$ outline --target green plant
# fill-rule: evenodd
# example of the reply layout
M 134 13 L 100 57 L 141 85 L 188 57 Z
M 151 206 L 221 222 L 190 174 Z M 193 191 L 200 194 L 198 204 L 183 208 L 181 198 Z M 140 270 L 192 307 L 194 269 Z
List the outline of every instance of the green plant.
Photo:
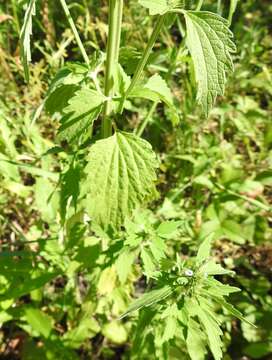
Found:
M 60 163 L 62 169 L 58 185 L 61 190 L 57 193 L 48 178 L 41 178 L 36 185 L 37 205 L 45 208 L 43 216 L 50 225 L 52 239 L 41 243 L 40 254 L 51 264 L 48 273 L 44 262 L 39 265 L 39 269 L 33 272 L 31 281 L 15 289 L 7 287 L 12 278 L 9 274 L 5 285 L 8 289 L 2 297 L 3 302 L 32 293 L 33 300 L 40 295 L 33 292 L 59 275 L 67 276 L 67 284 L 65 295 L 71 303 L 68 311 L 71 324 L 69 331 L 59 340 L 52 324 L 56 321 L 34 308 L 24 308 L 23 314 L 11 314 L 22 322 L 22 326 L 34 336 L 41 336 L 52 357 L 64 350 L 64 358 L 73 358 L 68 349 L 76 349 L 82 341 L 100 331 L 99 325 L 94 316 L 91 323 L 86 321 L 92 312 L 90 302 L 93 290 L 88 290 L 83 299 L 77 284 L 79 271 L 86 271 L 88 280 L 96 282 L 98 295 L 109 295 L 112 284 L 107 282 L 109 277 L 115 285 L 117 277 L 121 285 L 115 295 L 118 299 L 122 298 L 126 282 L 138 257 L 141 262 L 140 274 L 144 274 L 150 287 L 156 287 L 130 305 L 123 316 L 130 315 L 131 311 L 141 310 L 139 320 L 136 324 L 136 334 L 130 355 L 138 358 L 142 348 L 148 349 L 154 347 L 156 358 L 170 358 L 171 347 L 178 349 L 187 346 L 191 359 L 203 359 L 209 346 L 215 359 L 222 359 L 221 319 L 217 320 L 216 311 L 218 306 L 242 320 L 241 314 L 225 301 L 225 297 L 238 289 L 221 283 L 212 277 L 230 273 L 209 258 L 211 238 L 204 240 L 196 257 L 190 256 L 188 260 L 180 260 L 180 249 L 168 250 L 166 243 L 175 236 L 175 231 L 183 226 L 180 222 L 150 223 L 143 227 L 143 217 L 137 222 L 135 210 L 158 197 L 155 185 L 159 162 L 149 143 L 140 137 L 148 123 L 150 116 L 132 133 L 118 129 L 126 129 L 128 113 L 132 105 L 139 98 L 152 101 L 155 105 L 161 102 L 176 115 L 173 96 L 165 80 L 157 73 L 143 80 L 143 73 L 160 32 L 178 21 L 186 37 L 180 49 L 186 45 L 192 59 L 197 86 L 197 98 L 206 117 L 214 105 L 217 95 L 223 95 L 227 72 L 232 69 L 231 54 L 235 49 L 227 21 L 216 14 L 201 10 L 202 0 L 193 11 L 183 1 L 138 1 L 153 15 L 158 17 L 153 31 L 131 79 L 119 62 L 119 51 L 123 2 L 111 0 L 109 10 L 109 34 L 106 54 L 97 52 L 89 59 L 78 34 L 65 1 L 60 1 L 86 64 L 68 63 L 60 70 L 51 84 L 44 103 L 47 112 L 60 121 L 57 138 L 58 146 L 52 148 L 42 156 L 48 157 L 53 154 L 63 154 Z M 30 0 L 21 34 L 23 60 L 27 80 L 30 49 L 31 18 L 34 14 L 35 2 Z M 109 339 L 122 343 L 126 337 L 125 325 L 117 319 L 101 329 Z M 110 294 L 98 311 L 101 318 L 112 300 Z M 30 261 L 26 258 L 21 264 L 23 269 L 31 269 Z M 151 341 L 148 323 L 157 330 Z M 116 305 L 115 320 L 123 311 L 121 306 Z M 79 312 L 74 315 L 73 304 L 82 304 Z M 73 286 L 76 290 L 76 298 L 72 299 L 69 291 Z M 165 318 L 166 330 L 160 324 L 160 317 Z M 42 194 L 44 188 L 51 195 L 49 199 Z M 205 182 L 214 187 L 207 180 L 198 178 L 198 184 Z M 177 328 L 180 333 L 178 337 L 175 333 Z M 141 356 L 148 358 L 148 353 Z

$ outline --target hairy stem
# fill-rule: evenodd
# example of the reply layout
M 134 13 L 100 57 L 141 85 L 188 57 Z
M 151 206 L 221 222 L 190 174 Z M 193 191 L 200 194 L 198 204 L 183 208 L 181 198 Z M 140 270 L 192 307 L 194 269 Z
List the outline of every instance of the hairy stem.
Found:
M 102 137 L 105 138 L 111 136 L 112 132 L 112 124 L 111 120 L 109 116 L 111 112 L 111 107 L 114 84 L 114 73 L 118 62 L 120 43 L 121 30 L 123 9 L 123 0 L 110 0 L 109 9 L 109 30 L 107 46 L 106 72 L 105 75 L 105 96 L 108 98 L 105 103 L 103 120 L 102 123 Z
M 166 14 L 158 17 L 158 19 L 147 45 L 145 50 L 138 64 L 132 79 L 130 85 L 127 90 L 121 106 L 122 110 L 125 102 L 125 100 L 129 95 L 133 89 L 140 78 L 149 58 L 156 41 L 164 22 Z
M 77 30 L 74 22 L 71 15 L 68 7 L 65 0 L 60 0 L 60 2 L 62 6 L 68 22 L 70 26 L 76 41 L 79 48 L 86 64 L 89 65 L 89 59 L 82 42 L 80 38 L 79 34 Z

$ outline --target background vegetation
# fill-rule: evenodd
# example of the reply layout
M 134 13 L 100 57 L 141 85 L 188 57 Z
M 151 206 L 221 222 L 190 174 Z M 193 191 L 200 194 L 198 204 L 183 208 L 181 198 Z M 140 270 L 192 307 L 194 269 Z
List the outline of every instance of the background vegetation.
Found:
M 186 259 L 196 252 L 202 239 L 211 232 L 215 233 L 214 258 L 237 275 L 226 282 L 241 288 L 242 292 L 231 295 L 231 301 L 256 328 L 232 318 L 219 309 L 217 314 L 223 320 L 224 359 L 272 359 L 272 293 L 271 289 L 272 241 L 272 66 L 272 3 L 268 0 L 256 1 L 250 0 L 240 1 L 231 26 L 238 50 L 234 57 L 235 70 L 229 79 L 224 97 L 219 98 L 208 119 L 204 119 L 195 101 L 192 61 L 182 43 L 182 24 L 176 20 L 170 30 L 163 31 L 148 64 L 147 72 L 151 75 L 157 72 L 166 80 L 175 97 L 175 111 L 167 109 L 160 103 L 154 105 L 144 100 L 132 102 L 125 113 L 128 120 L 125 130 L 135 129 L 151 142 L 161 159 L 158 186 L 160 197 L 148 210 L 142 211 L 117 235 L 104 232 L 97 227 L 89 228 L 80 210 L 72 217 L 65 249 L 60 246 L 61 216 L 62 202 L 67 203 L 66 187 L 58 184 L 68 184 L 72 152 L 63 151 L 68 144 L 56 142 L 57 119 L 43 111 L 39 112 L 50 82 L 65 61 L 81 61 L 81 57 L 60 5 L 54 0 L 41 0 L 34 21 L 33 63 L 30 67 L 30 84 L 26 86 L 19 57 L 19 30 L 23 21 L 25 1 L 0 1 L 0 8 L 0 275 L 0 359 L 144 359 L 163 358 L 159 336 L 167 324 L 157 317 L 152 331 L 145 330 L 136 316 L 120 321 L 116 319 L 127 309 L 133 294 L 143 292 L 149 285 L 139 268 L 142 261 L 146 276 L 153 266 L 145 255 L 136 252 L 130 257 L 122 253 L 122 246 L 133 239 L 140 238 L 142 253 L 153 237 L 161 236 L 167 245 L 167 253 L 180 253 Z M 153 27 L 153 20 L 136 1 L 126 1 L 120 62 L 128 74 L 132 74 Z M 99 49 L 106 49 L 108 1 L 81 0 L 67 2 L 89 54 Z M 203 8 L 228 16 L 228 1 L 206 1 Z M 178 339 L 169 351 L 168 359 L 188 359 L 187 351 Z M 68 186 L 79 192 L 77 177 L 82 169 L 78 168 Z M 143 121 L 148 122 L 147 127 L 141 127 Z

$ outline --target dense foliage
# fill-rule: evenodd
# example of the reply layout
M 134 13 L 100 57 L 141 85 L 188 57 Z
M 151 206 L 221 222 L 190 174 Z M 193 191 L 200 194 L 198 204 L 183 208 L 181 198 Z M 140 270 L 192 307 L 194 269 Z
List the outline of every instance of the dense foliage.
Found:
M 271 284 L 272 250 L 271 238 L 272 188 L 272 37 L 271 30 L 272 6 L 269 0 L 221 1 L 140 0 L 136 1 L 59 0 L 0 1 L 0 179 L 0 359 L 64 359 L 193 359 L 270 359 L 272 355 L 272 299 Z

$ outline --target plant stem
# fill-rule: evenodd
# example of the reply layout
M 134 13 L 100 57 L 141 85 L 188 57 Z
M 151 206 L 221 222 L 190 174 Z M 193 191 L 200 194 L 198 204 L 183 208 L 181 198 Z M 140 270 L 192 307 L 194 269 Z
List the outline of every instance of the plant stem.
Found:
M 138 130 L 134 131 L 136 132 L 136 135 L 141 136 L 143 133 L 147 125 L 155 110 L 159 102 L 154 102 L 148 113 L 146 117 L 140 126 Z
M 127 90 L 122 103 L 121 109 L 123 110 L 123 107 L 126 99 L 129 95 L 140 78 L 148 60 L 156 41 L 160 31 L 163 25 L 165 18 L 166 14 L 158 17 L 158 19 L 147 45 L 145 50 L 138 64 L 132 79 L 130 85 Z
M 60 0 L 60 2 L 62 6 L 68 22 L 70 26 L 76 41 L 79 48 L 86 64 L 89 65 L 89 59 L 82 42 L 80 38 L 79 34 L 77 30 L 74 22 L 71 15 L 68 7 L 65 0 Z
M 196 11 L 200 11 L 202 7 L 204 0 L 199 0 L 196 7 Z
M 110 0 L 109 9 L 109 30 L 107 46 L 106 72 L 105 75 L 105 96 L 108 98 L 105 103 L 103 120 L 102 123 L 102 138 L 110 137 L 112 133 L 112 124 L 111 120 L 109 116 L 111 112 L 111 105 L 113 93 L 114 83 L 114 73 L 118 62 L 120 43 L 121 30 L 123 9 L 123 0 Z
M 217 3 L 217 13 L 221 15 L 221 11 L 222 13 L 221 8 L 221 0 L 218 0 Z
M 171 63 L 169 67 L 168 71 L 166 75 L 165 80 L 169 80 L 171 77 L 176 66 L 178 58 L 184 49 L 185 47 L 185 38 L 183 38 L 177 51 L 174 59 Z M 155 101 L 152 105 L 146 117 L 143 122 L 138 129 L 135 130 L 135 133 L 139 136 L 141 136 L 145 129 L 148 124 L 148 123 L 156 109 L 156 108 L 160 101 Z M 182 33 L 181 31 L 181 35 L 183 35 Z

